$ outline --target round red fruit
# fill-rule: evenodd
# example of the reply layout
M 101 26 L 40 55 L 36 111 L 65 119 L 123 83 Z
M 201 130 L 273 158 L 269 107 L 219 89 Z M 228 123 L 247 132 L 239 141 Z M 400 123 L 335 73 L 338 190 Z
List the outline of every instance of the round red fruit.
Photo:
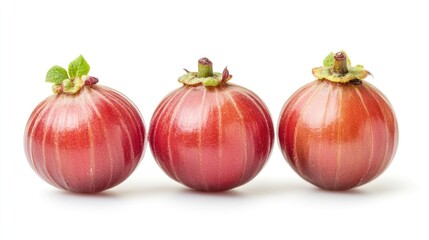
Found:
M 188 72 L 178 80 L 185 85 L 167 95 L 158 106 L 151 120 L 149 134 L 149 141 L 152 152 L 160 167 L 173 179 L 193 189 L 204 191 L 222 191 L 234 188 L 248 182 L 258 174 L 268 159 L 272 149 L 274 134 L 272 120 L 267 107 L 255 93 L 243 87 L 226 82 L 232 77 L 226 68 L 223 73 L 213 73 L 212 64 L 207 58 L 199 59 L 199 72 Z
M 284 156 L 295 171 L 305 180 L 321 188 L 331 190 L 345 190 L 362 185 L 374 179 L 382 173 L 389 165 L 394 156 L 398 142 L 398 128 L 396 119 L 393 109 L 386 97 L 375 87 L 363 80 L 369 73 L 360 64 L 352 68 L 345 52 L 340 52 L 334 55 L 332 52 L 325 60 L 323 67 L 313 69 L 313 73 L 318 79 L 304 86 L 292 95 L 285 104 L 280 115 L 278 130 L 280 146 Z
M 47 75 L 47 81 L 54 83 L 53 89 L 55 94 L 42 101 L 34 110 L 29 119 L 25 130 L 24 145 L 27 158 L 30 164 L 40 177 L 52 185 L 72 192 L 89 193 L 99 192 L 115 186 L 123 181 L 131 174 L 138 164 L 143 154 L 145 139 L 145 128 L 140 113 L 134 104 L 122 94 L 115 90 L 97 84 L 98 78 L 87 76 L 89 66 L 81 55 L 69 65 L 69 72 L 58 66 L 51 68 Z

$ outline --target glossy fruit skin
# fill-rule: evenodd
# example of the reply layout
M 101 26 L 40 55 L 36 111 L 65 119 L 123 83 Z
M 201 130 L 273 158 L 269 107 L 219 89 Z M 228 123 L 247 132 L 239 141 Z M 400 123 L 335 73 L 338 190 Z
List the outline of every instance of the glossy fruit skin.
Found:
M 274 137 L 274 131 L 271 117 L 266 106 L 256 94 L 238 85 L 223 83 L 217 87 L 193 86 L 184 86 L 172 92 L 164 98 L 155 111 L 150 124 L 149 139 L 151 150 L 159 166 L 173 179 L 191 188 L 202 191 L 222 191 L 231 189 L 241 185 L 251 180 L 258 174 L 268 159 L 272 149 Z
M 396 118 L 391 106 L 386 97 L 375 87 L 364 81 L 359 85 L 348 83 L 334 83 L 327 80 L 316 80 L 303 87 L 293 94 L 285 104 L 280 115 L 278 129 L 279 143 L 283 154 L 294 170 L 303 178 L 309 182 L 321 188 L 329 190 L 344 190 L 359 186 L 372 180 L 381 174 L 389 165 L 396 151 L 398 142 L 398 128 Z
M 33 169 L 46 181 L 56 187 L 73 192 L 86 193 L 93 193 L 102 191 L 115 186 L 125 180 L 134 170 L 140 161 L 143 154 L 145 142 L 145 127 L 141 115 L 132 102 L 119 92 L 101 85 L 84 86 L 79 93 L 73 95 L 67 94 L 52 95 L 40 103 L 34 110 L 29 119 L 25 130 L 24 143 L 25 152 L 28 160 Z

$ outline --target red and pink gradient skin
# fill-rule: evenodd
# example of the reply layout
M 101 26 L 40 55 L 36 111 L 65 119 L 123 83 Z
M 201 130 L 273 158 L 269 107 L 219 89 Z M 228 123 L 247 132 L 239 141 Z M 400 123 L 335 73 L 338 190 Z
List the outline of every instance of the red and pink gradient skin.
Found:
M 154 157 L 162 169 L 173 179 L 191 188 L 202 191 L 222 191 L 231 189 L 246 183 L 255 177 L 260 171 L 268 159 L 272 149 L 274 137 L 272 119 L 266 106 L 256 94 L 240 86 L 223 83 L 215 87 L 206 87 L 202 85 L 194 86 L 184 86 L 172 92 L 164 98 L 155 111 L 150 125 L 149 136 L 149 142 Z
M 145 142 L 145 127 L 139 112 L 132 102 L 120 93 L 112 89 L 99 85 L 83 86 L 79 93 L 73 95 L 65 94 L 53 95 L 47 98 L 38 105 L 30 116 L 25 130 L 24 145 L 28 161 L 34 170 L 47 182 L 59 188 L 73 192 L 90 193 L 99 192 L 115 186 L 123 181 L 131 174 L 138 164 L 143 154 Z
M 321 188 L 329 190 L 344 190 L 359 186 L 372 180 L 381 174 L 389 165 L 396 151 L 398 140 L 398 128 L 395 115 L 389 102 L 378 89 L 363 80 L 361 86 L 350 83 L 336 83 L 325 80 L 317 80 L 306 85 L 293 94 L 285 104 L 280 115 L 278 130 L 279 142 L 283 154 L 295 171 L 303 178 L 309 182 Z

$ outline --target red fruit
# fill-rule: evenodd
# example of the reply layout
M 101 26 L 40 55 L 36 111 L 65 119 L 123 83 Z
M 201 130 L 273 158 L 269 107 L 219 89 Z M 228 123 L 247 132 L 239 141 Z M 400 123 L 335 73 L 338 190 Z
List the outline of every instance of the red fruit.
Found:
M 231 77 L 226 69 L 222 73 L 213 73 L 211 63 L 208 59 L 204 58 L 199 60 L 199 73 L 187 73 L 178 80 L 185 85 L 167 95 L 158 106 L 152 118 L 149 133 L 149 141 L 152 152 L 160 167 L 173 179 L 193 189 L 205 191 L 223 191 L 239 186 L 249 181 L 259 173 L 270 155 L 273 143 L 274 132 L 271 118 L 266 106 L 253 92 L 242 87 L 226 83 Z
M 24 144 L 25 150 L 29 163 L 38 174 L 49 183 L 57 187 L 74 192 L 92 193 L 99 192 L 112 187 L 124 181 L 135 169 L 143 154 L 145 137 L 145 128 L 140 113 L 131 101 L 119 92 L 104 86 L 95 85 L 99 79 L 84 76 L 76 76 L 71 79 L 72 83 L 64 87 L 54 87 L 58 94 L 48 97 L 37 106 L 29 118 L 25 131 Z
M 387 168 L 395 153 L 398 141 L 398 131 L 397 122 L 391 106 L 386 97 L 377 89 L 363 80 L 368 74 L 361 66 L 353 67 L 347 66 L 346 55 L 338 52 L 330 65 L 328 59 L 334 56 L 332 54 L 325 59 L 325 66 L 313 70 L 314 75 L 319 79 L 302 87 L 286 102 L 281 113 L 278 127 L 279 133 L 279 142 L 284 155 L 292 167 L 302 178 L 319 187 L 330 190 L 344 190 L 359 186 L 372 180 L 378 176 Z

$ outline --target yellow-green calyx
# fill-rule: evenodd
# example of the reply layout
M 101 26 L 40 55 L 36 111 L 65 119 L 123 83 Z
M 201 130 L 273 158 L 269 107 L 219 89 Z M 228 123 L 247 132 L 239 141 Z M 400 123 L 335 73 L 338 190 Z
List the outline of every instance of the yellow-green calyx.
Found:
M 52 87 L 53 92 L 56 94 L 65 93 L 70 94 L 74 94 L 78 92 L 85 84 L 85 80 L 89 77 L 85 75 L 84 76 L 71 79 L 65 79 L 59 84 L 54 84 Z
M 362 80 L 367 77 L 370 73 L 361 65 L 351 66 L 351 63 L 347 55 L 344 51 L 342 51 L 335 54 L 332 52 L 323 60 L 323 67 L 313 68 L 312 72 L 314 76 L 318 79 L 326 79 L 333 82 L 347 83 L 353 80 Z
M 202 84 L 207 87 L 213 87 L 217 86 L 221 83 L 229 80 L 233 77 L 228 72 L 227 68 L 224 69 L 223 73 L 213 72 L 212 67 L 212 63 L 209 59 L 205 58 L 201 58 L 198 62 L 198 72 L 190 72 L 185 70 L 187 73 L 180 77 L 178 81 L 186 85 L 195 85 Z

